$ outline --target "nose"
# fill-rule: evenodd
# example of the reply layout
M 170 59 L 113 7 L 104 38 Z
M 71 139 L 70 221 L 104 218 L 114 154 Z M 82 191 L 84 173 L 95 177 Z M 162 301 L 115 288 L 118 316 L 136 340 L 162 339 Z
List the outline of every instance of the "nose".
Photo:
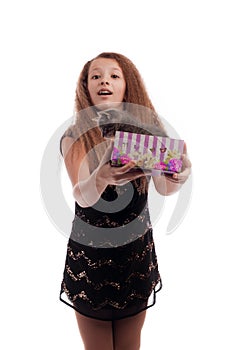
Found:
M 101 80 L 101 85 L 109 85 L 109 83 L 107 79 L 105 78 L 103 78 L 102 82 Z

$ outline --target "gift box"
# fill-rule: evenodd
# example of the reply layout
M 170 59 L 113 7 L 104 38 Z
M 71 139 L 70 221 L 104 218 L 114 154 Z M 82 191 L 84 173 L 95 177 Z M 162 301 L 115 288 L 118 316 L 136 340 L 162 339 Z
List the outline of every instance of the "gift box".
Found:
M 183 152 L 184 140 L 174 139 L 167 137 L 154 136 L 141 134 L 131 133 L 123 131 L 116 131 L 114 140 L 114 144 L 111 159 L 111 166 L 121 166 L 126 164 L 133 159 L 136 163 L 136 166 L 142 168 L 142 169 L 159 170 L 166 173 L 177 173 L 181 172 L 182 164 L 181 156 Z

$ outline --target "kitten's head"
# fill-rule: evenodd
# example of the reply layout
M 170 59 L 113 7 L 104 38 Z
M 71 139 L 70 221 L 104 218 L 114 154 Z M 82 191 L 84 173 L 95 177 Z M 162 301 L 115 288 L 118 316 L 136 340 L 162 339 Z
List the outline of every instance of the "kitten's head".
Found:
M 147 124 L 138 123 L 129 112 L 116 109 L 110 109 L 106 110 L 97 112 L 99 116 L 98 125 L 102 131 L 103 137 L 114 137 L 116 131 L 123 131 L 132 133 L 143 134 L 167 137 L 166 133 L 155 125 L 150 124 L 146 125 Z

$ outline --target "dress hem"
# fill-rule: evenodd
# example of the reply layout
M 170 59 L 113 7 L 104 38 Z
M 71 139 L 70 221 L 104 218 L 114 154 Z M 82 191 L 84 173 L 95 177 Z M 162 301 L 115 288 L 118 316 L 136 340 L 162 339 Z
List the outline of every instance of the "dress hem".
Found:
M 156 291 L 156 287 L 153 288 L 153 302 L 152 304 L 141 309 L 136 312 L 120 317 L 104 318 L 100 318 L 89 315 L 79 310 L 72 304 L 63 299 L 62 298 L 62 294 L 65 293 L 63 290 L 61 290 L 59 298 L 60 301 L 74 309 L 77 312 L 82 315 L 86 317 L 103 321 L 111 321 L 123 319 L 130 317 L 132 317 L 150 308 L 155 305 L 156 301 L 156 295 L 162 288 L 162 282 L 161 280 L 159 281 L 160 285 L 159 287 Z M 148 298 L 147 301 L 149 298 L 148 296 Z

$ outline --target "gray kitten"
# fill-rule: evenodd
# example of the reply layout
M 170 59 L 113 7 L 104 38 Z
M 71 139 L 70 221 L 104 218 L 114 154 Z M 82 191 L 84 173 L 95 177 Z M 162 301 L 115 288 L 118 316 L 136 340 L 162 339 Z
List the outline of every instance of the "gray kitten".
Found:
M 102 132 L 103 137 L 114 137 L 117 130 L 118 131 L 123 131 L 133 133 L 151 135 L 156 136 L 167 137 L 167 133 L 155 125 L 149 124 L 137 123 L 133 117 L 129 113 L 129 112 L 116 109 L 109 109 L 107 110 L 97 112 L 98 116 L 99 114 L 98 125 Z

